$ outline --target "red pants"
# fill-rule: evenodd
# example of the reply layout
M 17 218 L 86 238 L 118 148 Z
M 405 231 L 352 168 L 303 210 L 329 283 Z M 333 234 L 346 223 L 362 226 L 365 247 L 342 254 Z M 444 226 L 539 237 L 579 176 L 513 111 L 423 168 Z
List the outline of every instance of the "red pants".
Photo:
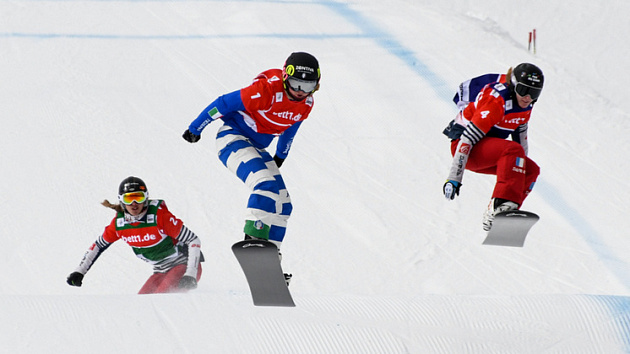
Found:
M 472 149 L 465 168 L 474 172 L 485 174 L 492 174 L 497 176 L 496 184 L 492 196 L 494 198 L 500 198 L 512 201 L 516 203 L 520 206 L 531 190 L 540 172 L 539 166 L 532 160 L 525 156 L 525 152 L 520 144 L 514 141 L 497 138 L 487 137 L 480 140 Z M 454 156 L 459 140 L 452 141 L 451 151 Z
M 155 273 L 148 279 L 140 290 L 138 294 L 170 293 L 175 292 L 185 292 L 188 290 L 179 288 L 179 282 L 185 273 L 187 265 L 181 264 L 174 267 L 165 273 Z M 199 264 L 196 280 L 199 281 L 202 273 L 201 264 Z

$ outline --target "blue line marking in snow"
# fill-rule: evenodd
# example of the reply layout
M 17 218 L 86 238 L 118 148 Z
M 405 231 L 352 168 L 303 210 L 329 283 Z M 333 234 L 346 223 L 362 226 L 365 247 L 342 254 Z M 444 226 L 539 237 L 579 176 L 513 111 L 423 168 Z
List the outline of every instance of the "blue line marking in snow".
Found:
M 580 215 L 579 211 L 570 206 L 568 202 L 558 193 L 558 189 L 539 179 L 536 184 L 536 188 L 541 192 L 540 194 L 545 201 L 561 214 L 582 237 L 588 244 L 609 271 L 624 284 L 629 284 L 630 275 L 626 264 L 613 254 L 612 250 L 604 244 L 601 238 L 595 230 L 585 218 Z M 605 306 L 613 318 L 616 330 L 624 346 L 624 352 L 630 353 L 630 298 L 619 296 L 594 296 L 597 300 Z
M 346 38 L 352 39 L 361 38 L 367 38 L 367 36 L 360 34 L 276 34 L 272 33 L 268 34 L 224 34 L 202 35 L 131 35 L 99 34 L 63 33 L 21 33 L 15 32 L 13 33 L 0 33 L 0 38 L 6 38 L 10 37 L 19 38 L 52 39 L 59 38 L 82 39 L 101 39 L 124 40 L 188 40 L 211 39 L 233 39 L 256 38 L 285 38 L 289 39 L 293 38 L 312 39 L 316 40 Z
M 381 47 L 402 61 L 417 74 L 430 82 L 438 97 L 450 103 L 453 92 L 441 77 L 435 73 L 424 63 L 415 56 L 413 52 L 400 43 L 385 31 L 381 29 L 372 21 L 366 18 L 360 13 L 350 8 L 348 4 L 331 1 L 318 1 L 260 0 L 236 0 L 242 2 L 263 3 L 283 3 L 293 5 L 316 5 L 323 6 L 338 14 L 344 19 L 358 28 L 362 34 L 302 34 L 284 33 L 232 35 L 228 34 L 206 35 L 132 35 L 124 34 L 118 35 L 108 34 L 70 33 L 22 33 L 18 32 L 0 33 L 0 38 L 14 37 L 13 38 L 56 39 L 60 38 L 79 39 L 139 40 L 184 40 L 217 39 L 262 38 L 300 38 L 318 40 L 345 38 L 371 38 Z M 145 2 L 149 3 L 190 2 L 187 0 L 124 0 L 124 2 L 138 3 Z M 25 0 L 25 2 L 74 2 L 74 0 Z M 235 2 L 227 0 L 192 0 L 206 2 Z M 108 0 L 86 0 L 94 2 L 105 2 Z
M 630 298 L 626 296 L 616 296 L 595 295 L 591 296 L 595 301 L 605 307 L 612 319 L 613 326 L 619 335 L 625 353 L 630 353 Z
M 539 195 L 561 215 L 581 236 L 589 245 L 592 250 L 596 253 L 605 266 L 623 284 L 630 284 L 630 272 L 625 262 L 619 259 L 610 248 L 605 243 L 596 230 L 580 213 L 580 212 L 571 206 L 558 191 L 558 189 L 539 178 L 536 184 L 536 190 L 540 192 Z
M 386 50 L 391 54 L 401 60 L 417 74 L 429 82 L 434 90 L 437 96 L 450 103 L 455 90 L 449 88 L 445 81 L 441 77 L 435 73 L 421 60 L 416 57 L 413 51 L 407 48 L 384 30 L 380 29 L 376 24 L 369 19 L 365 18 L 362 14 L 352 9 L 345 3 L 340 3 L 332 1 L 323 1 L 319 3 L 324 5 L 344 18 L 361 30 L 367 37 L 374 39 L 378 46 Z

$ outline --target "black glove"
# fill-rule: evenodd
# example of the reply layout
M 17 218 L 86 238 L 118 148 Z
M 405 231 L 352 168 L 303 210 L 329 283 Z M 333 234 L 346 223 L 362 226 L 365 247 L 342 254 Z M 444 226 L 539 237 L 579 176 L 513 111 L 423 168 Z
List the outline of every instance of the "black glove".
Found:
M 460 190 L 462 184 L 459 182 L 451 180 L 447 180 L 443 187 L 443 192 L 446 198 L 447 199 L 454 200 L 457 195 L 458 197 Z
M 193 289 L 197 288 L 197 282 L 195 277 L 185 275 L 180 279 L 179 284 L 179 288 L 184 289 Z
M 285 159 L 279 158 L 276 154 L 273 158 L 278 168 L 280 168 L 282 165 Z
M 202 138 L 200 137 L 202 136 L 193 134 L 190 130 L 187 129 L 183 134 L 183 139 L 191 143 L 195 143 L 199 141 Z
M 81 287 L 82 283 L 82 278 L 83 280 L 84 275 L 78 272 L 72 272 L 67 278 L 67 283 L 72 286 L 74 286 Z

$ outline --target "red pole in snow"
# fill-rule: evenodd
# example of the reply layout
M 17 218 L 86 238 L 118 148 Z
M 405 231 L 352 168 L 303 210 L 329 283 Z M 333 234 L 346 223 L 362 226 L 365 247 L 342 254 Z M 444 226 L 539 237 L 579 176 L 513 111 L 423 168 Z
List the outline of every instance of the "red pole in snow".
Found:
M 536 29 L 533 29 L 533 53 L 536 54 Z

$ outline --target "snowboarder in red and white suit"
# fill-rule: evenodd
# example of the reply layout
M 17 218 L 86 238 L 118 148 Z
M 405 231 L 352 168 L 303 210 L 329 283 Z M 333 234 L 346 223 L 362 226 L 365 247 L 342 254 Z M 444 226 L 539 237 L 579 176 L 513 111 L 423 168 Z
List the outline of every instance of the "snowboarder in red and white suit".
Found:
M 542 90 L 544 79 L 542 71 L 533 64 L 523 63 L 508 71 L 507 75 L 488 74 L 463 82 L 454 100 L 462 110 L 443 132 L 451 139 L 451 151 L 453 159 L 449 175 L 443 189 L 446 199 L 453 200 L 460 190 L 465 169 L 479 173 L 496 175 L 497 179 L 489 207 L 484 216 L 483 225 L 485 230 L 490 230 L 496 212 L 518 209 L 531 191 L 540 172 L 539 166 L 528 156 L 527 129 L 531 111 Z M 475 102 L 466 103 L 466 97 L 476 97 Z M 477 94 L 478 87 L 483 87 Z M 512 140 L 505 140 L 511 136 Z
M 103 233 L 87 251 L 80 264 L 67 280 L 68 284 L 81 287 L 83 278 L 99 256 L 114 242 L 122 240 L 128 244 L 139 258 L 153 265 L 154 273 L 146 282 L 138 294 L 178 292 L 183 292 L 196 287 L 201 275 L 201 259 L 200 242 L 197 236 L 183 224 L 183 222 L 171 213 L 163 200 L 148 199 L 148 192 L 143 181 L 136 177 L 129 177 L 122 182 L 119 197 L 121 204 L 113 205 L 106 201 L 103 204 L 117 210 L 117 215 L 105 229 Z

